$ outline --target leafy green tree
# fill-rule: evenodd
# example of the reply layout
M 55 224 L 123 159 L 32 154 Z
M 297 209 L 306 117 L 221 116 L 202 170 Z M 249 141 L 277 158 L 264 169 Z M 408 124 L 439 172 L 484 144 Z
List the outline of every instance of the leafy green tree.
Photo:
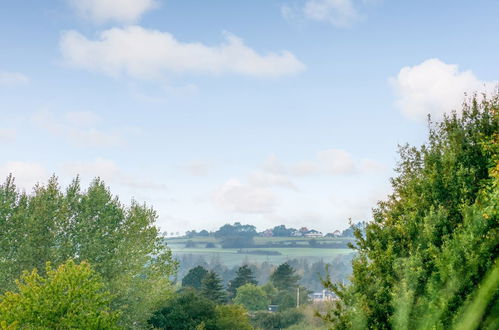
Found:
M 0 185 L 0 262 L 0 292 L 14 288 L 14 279 L 19 277 L 23 270 L 40 269 L 43 274 L 45 262 L 49 261 L 58 266 L 71 258 L 78 262 L 87 260 L 101 277 L 113 296 L 112 306 L 125 309 L 120 322 L 129 326 L 139 326 L 147 320 L 149 311 L 154 310 L 168 295 L 172 291 L 169 278 L 176 270 L 176 264 L 173 260 L 171 252 L 164 244 L 154 223 L 157 217 L 153 209 L 133 201 L 129 207 L 125 206 L 114 196 L 100 179 L 95 179 L 85 192 L 81 190 L 78 178 L 73 181 L 66 190 L 61 189 L 56 177 L 52 177 L 45 186 L 37 185 L 30 194 L 18 191 L 14 183 L 14 178 L 10 175 L 4 184 Z
M 248 283 L 256 285 L 257 283 L 251 269 L 246 265 L 243 265 L 237 270 L 235 278 L 229 282 L 228 290 L 231 295 L 231 296 L 235 296 L 236 292 L 237 289 L 243 285 L 248 284 Z
M 195 268 L 190 269 L 186 276 L 182 279 L 182 286 L 185 287 L 191 287 L 197 289 L 201 289 L 203 279 L 208 273 L 208 272 L 204 267 L 200 266 L 193 267 Z
M 262 288 L 250 283 L 240 286 L 237 290 L 236 295 L 234 299 L 234 303 L 242 305 L 247 309 L 251 311 L 264 310 L 269 306 L 270 300 L 267 296 L 266 292 Z
M 154 312 L 148 323 L 155 328 L 161 329 L 182 330 L 187 330 L 196 329 L 200 324 L 213 323 L 216 318 L 216 307 L 215 303 L 201 295 L 193 289 L 188 289 L 179 293 L 166 303 L 165 306 Z
M 242 306 L 236 305 L 216 305 L 216 318 L 213 323 L 212 327 L 208 326 L 207 329 L 210 328 L 218 330 L 252 330 L 253 328 L 251 325 L 249 317 L 247 312 Z M 207 324 L 210 325 L 210 323 Z
M 277 267 L 275 271 L 271 274 L 270 279 L 275 288 L 279 290 L 290 290 L 294 289 L 298 286 L 298 282 L 300 278 L 299 275 L 295 274 L 295 270 L 287 263 L 283 263 Z
M 220 303 L 221 304 L 227 302 L 227 295 L 225 291 L 223 286 L 222 281 L 218 275 L 214 271 L 210 271 L 204 278 L 202 281 L 201 292 L 203 296 L 211 300 L 216 303 Z
M 349 287 L 326 281 L 326 285 L 335 291 L 341 299 L 335 308 L 325 317 L 338 329 L 355 328 L 386 329 L 448 329 L 458 325 L 466 315 L 465 310 L 494 264 L 499 251 L 499 223 L 498 219 L 499 181 L 499 94 L 488 100 L 478 101 L 475 97 L 464 104 L 461 113 L 448 116 L 439 123 L 430 123 L 428 142 L 419 148 L 405 146 L 400 149 L 401 160 L 397 169 L 398 176 L 392 179 L 393 192 L 386 201 L 380 202 L 374 213 L 374 221 L 368 224 L 363 235 L 360 230 L 355 230 L 357 255 L 353 262 L 353 275 Z M 482 316 L 472 325 L 471 329 L 488 327 L 498 321 L 496 316 L 499 308 L 497 287 L 486 301 Z
M 290 237 L 295 231 L 296 233 L 296 229 L 292 228 L 286 228 L 286 226 L 284 225 L 278 225 L 280 226 L 275 226 L 272 230 L 272 235 L 276 237 Z
M 0 322 L 24 329 L 118 329 L 117 324 L 119 313 L 111 310 L 111 296 L 105 289 L 100 277 L 93 271 L 88 263 L 83 262 L 78 265 L 71 260 L 54 270 L 48 262 L 45 269 L 46 277 L 41 276 L 36 269 L 30 272 L 24 272 L 20 279 L 16 282 L 17 288 L 16 292 L 6 292 L 0 299 Z
M 218 229 L 215 233 L 215 237 L 219 239 L 223 248 L 234 248 L 249 247 L 254 244 L 253 239 L 257 234 L 255 226 L 249 225 L 243 225 L 237 221 L 234 225 L 226 224 Z
M 287 328 L 300 322 L 304 318 L 304 314 L 298 309 L 294 308 L 281 312 L 268 312 L 260 311 L 255 313 L 252 318 L 252 322 L 255 327 L 267 330 L 278 329 L 282 329 Z

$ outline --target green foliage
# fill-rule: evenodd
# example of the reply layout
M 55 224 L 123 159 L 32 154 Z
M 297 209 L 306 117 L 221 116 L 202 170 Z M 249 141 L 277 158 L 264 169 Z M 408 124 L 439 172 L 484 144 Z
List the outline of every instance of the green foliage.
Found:
M 300 277 L 296 274 L 294 269 L 287 263 L 282 263 L 284 264 L 279 265 L 275 271 L 274 271 L 270 277 L 270 279 L 274 286 L 279 290 L 288 290 L 296 288 L 298 285 L 298 281 Z
M 216 318 L 213 323 L 213 326 L 207 325 L 206 329 L 212 328 L 218 330 L 252 330 L 253 328 L 251 325 L 249 317 L 247 312 L 242 306 L 236 305 L 216 305 Z
M 252 322 L 254 326 L 266 330 L 277 329 L 281 329 L 289 327 L 300 322 L 304 318 L 304 314 L 300 310 L 295 308 L 296 309 L 289 309 L 285 311 L 281 312 L 256 312 L 252 318 Z
M 188 289 L 180 293 L 179 293 L 166 303 L 166 305 L 154 313 L 148 322 L 151 325 L 156 328 L 162 329 L 181 330 L 189 330 L 194 329 L 201 324 L 209 323 L 216 318 L 216 314 L 215 303 L 208 299 L 200 295 L 195 291 L 191 289 Z
M 223 248 L 236 248 L 249 247 L 254 244 L 253 237 L 257 235 L 256 231 L 255 226 L 251 225 L 243 225 L 237 221 L 234 225 L 226 224 L 218 229 L 215 233 L 215 237 L 219 239 L 221 244 Z
M 208 272 L 204 267 L 200 266 L 197 266 L 189 270 L 188 274 L 182 279 L 182 286 L 185 287 L 191 287 L 197 289 L 201 289 L 202 283 L 203 280 L 208 273 Z
M 210 271 L 204 278 L 202 281 L 201 292 L 203 296 L 207 298 L 216 303 L 225 303 L 227 300 L 227 295 L 225 291 L 223 286 L 222 281 L 219 277 L 214 271 Z
M 288 237 L 293 236 L 291 235 L 297 231 L 297 230 L 293 228 L 286 228 L 286 226 L 284 225 L 278 225 L 280 226 L 275 226 L 272 230 L 272 235 L 276 237 Z
M 251 270 L 247 265 L 242 265 L 237 271 L 236 276 L 233 280 L 229 282 L 228 290 L 231 295 L 233 296 L 236 294 L 236 290 L 243 285 L 248 284 L 252 284 L 256 285 L 257 283 L 253 274 Z
M 134 201 L 127 207 L 121 204 L 100 179 L 94 180 L 86 191 L 81 190 L 79 180 L 75 179 L 64 192 L 53 176 L 45 186 L 37 185 L 29 195 L 16 189 L 13 177 L 9 176 L 0 189 L 0 266 L 0 291 L 14 289 L 14 279 L 20 276 L 23 270 L 44 269 L 45 262 L 49 261 L 58 266 L 71 258 L 77 262 L 88 261 L 96 272 L 100 274 L 106 286 L 113 295 L 112 307 L 125 309 L 121 321 L 131 327 L 142 324 L 148 317 L 148 313 L 166 298 L 171 291 L 169 277 L 175 272 L 176 264 L 172 258 L 171 251 L 164 245 L 157 229 L 154 225 L 156 218 L 155 210 Z
M 420 148 L 405 146 L 400 149 L 401 160 L 397 169 L 399 175 L 391 181 L 395 192 L 374 211 L 374 222 L 368 224 L 363 235 L 360 230 L 355 230 L 357 255 L 353 263 L 353 273 L 350 286 L 345 287 L 326 281 L 326 285 L 338 294 L 342 301 L 325 317 L 338 329 L 357 328 L 384 329 L 447 329 L 456 326 L 466 315 L 465 307 L 474 296 L 490 270 L 499 251 L 498 213 L 499 205 L 499 143 L 499 95 L 479 103 L 475 98 L 464 104 L 461 115 L 453 114 L 437 124 L 431 123 L 428 142 Z M 492 315 L 498 312 L 497 280 L 482 310 L 482 316 L 474 319 L 473 329 L 490 325 Z
M 110 293 L 104 290 L 104 285 L 100 278 L 90 267 L 89 263 L 83 262 L 78 265 L 71 260 L 54 270 L 48 262 L 45 271 L 46 277 L 41 276 L 35 268 L 31 273 L 25 271 L 20 279 L 16 281 L 17 288 L 16 292 L 6 292 L 0 299 L 0 320 L 2 329 L 9 329 L 8 323 L 11 329 L 19 328 L 28 329 L 116 329 L 119 313 L 111 311 L 110 305 L 111 299 Z
M 189 288 L 174 296 L 166 305 L 154 313 L 148 322 L 152 326 L 158 329 L 181 330 L 201 329 L 210 330 L 215 330 L 252 329 L 247 312 L 242 306 L 236 305 L 217 305 L 212 301 L 201 295 L 195 290 Z
M 270 300 L 267 296 L 266 292 L 262 288 L 255 285 L 255 284 L 248 283 L 236 289 L 238 290 L 234 299 L 234 303 L 242 305 L 247 309 L 251 311 L 264 310 L 269 306 Z

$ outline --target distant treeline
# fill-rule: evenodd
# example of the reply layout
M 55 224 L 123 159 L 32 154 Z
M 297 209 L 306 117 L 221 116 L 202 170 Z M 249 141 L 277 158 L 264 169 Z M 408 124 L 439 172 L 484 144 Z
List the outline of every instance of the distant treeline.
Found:
M 301 227 L 300 229 L 288 228 L 284 225 L 279 225 L 269 229 L 259 232 L 256 231 L 256 227 L 252 225 L 243 225 L 239 222 L 235 222 L 233 225 L 229 224 L 225 224 L 216 231 L 208 231 L 204 229 L 200 231 L 192 230 L 186 232 L 184 236 L 188 238 L 201 237 L 219 237 L 230 236 L 236 233 L 251 236 L 278 237 L 338 237 L 345 237 L 354 238 L 354 231 L 357 229 L 363 230 L 366 226 L 366 222 L 360 222 L 352 224 L 346 229 L 342 231 L 338 230 L 324 234 L 314 229 L 309 229 L 306 227 Z

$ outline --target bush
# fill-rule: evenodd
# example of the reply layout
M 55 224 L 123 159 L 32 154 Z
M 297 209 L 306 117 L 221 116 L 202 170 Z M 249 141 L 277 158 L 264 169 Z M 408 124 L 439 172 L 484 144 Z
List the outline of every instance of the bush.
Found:
M 83 262 L 78 265 L 71 260 L 54 269 L 47 263 L 45 271 L 47 277 L 42 277 L 35 268 L 32 272 L 25 271 L 17 282 L 17 292 L 6 292 L 0 299 L 0 321 L 5 325 L 10 324 L 25 329 L 116 329 L 119 313 L 110 309 L 111 296 L 105 289 L 100 277 L 91 269 L 89 263 Z
M 253 315 L 252 320 L 252 324 L 257 327 L 267 330 L 276 329 L 281 329 L 289 327 L 300 322 L 304 318 L 304 314 L 298 309 L 294 308 L 283 312 L 257 312 Z

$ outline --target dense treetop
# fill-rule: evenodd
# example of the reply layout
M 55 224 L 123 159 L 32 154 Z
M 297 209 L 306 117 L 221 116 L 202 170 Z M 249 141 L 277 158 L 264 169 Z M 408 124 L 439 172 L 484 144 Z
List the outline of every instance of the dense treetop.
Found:
M 499 200 L 499 143 L 499 95 L 491 99 L 479 101 L 475 98 L 464 104 L 461 114 L 454 113 L 438 123 L 431 122 L 428 142 L 419 148 L 407 146 L 401 147 L 398 174 L 392 181 L 393 193 L 374 210 L 374 222 L 368 224 L 363 235 L 360 230 L 356 230 L 356 247 L 358 254 L 353 263 L 352 285 L 346 287 L 327 283 L 341 298 L 341 303 L 326 317 L 340 329 L 356 327 L 376 329 L 439 328 L 446 329 L 460 322 L 466 305 L 474 298 L 476 290 L 497 261 L 499 242 L 498 222 Z M 486 306 L 474 327 L 485 327 L 498 322 L 499 310 L 497 292 L 485 304 Z

